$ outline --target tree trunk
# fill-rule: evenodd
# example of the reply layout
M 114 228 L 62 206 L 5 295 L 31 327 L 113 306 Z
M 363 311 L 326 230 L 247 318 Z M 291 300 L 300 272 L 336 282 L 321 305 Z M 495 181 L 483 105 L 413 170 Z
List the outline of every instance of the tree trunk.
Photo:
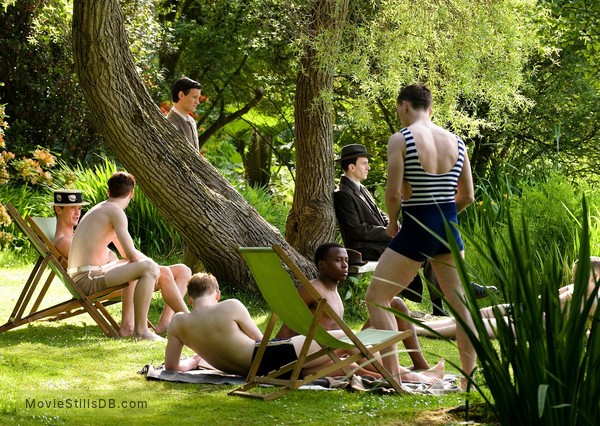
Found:
M 125 32 L 119 0 L 75 0 L 73 22 L 74 54 L 77 73 L 86 100 L 108 145 L 128 171 L 135 176 L 140 188 L 172 226 L 181 234 L 190 249 L 194 251 L 204 264 L 220 281 L 239 289 L 256 289 L 250 274 L 237 251 L 238 246 L 269 246 L 275 243 L 281 244 L 299 266 L 310 276 L 315 272 L 311 263 L 292 249 L 277 230 L 262 218 L 208 161 L 196 153 L 188 142 L 165 118 L 151 99 L 136 71 Z
M 309 42 L 301 59 L 301 69 L 296 78 L 295 120 L 296 182 L 293 205 L 286 223 L 286 238 L 290 244 L 307 257 L 313 254 L 319 244 L 333 240 L 335 227 L 335 215 L 333 207 L 334 172 L 332 108 L 321 94 L 333 90 L 333 77 L 334 70 L 319 60 L 337 49 L 348 11 L 348 0 L 319 0 L 314 3 L 312 19 L 308 24 Z M 322 37 L 328 42 L 320 48 L 327 48 L 319 52 L 314 47 L 313 42 Z

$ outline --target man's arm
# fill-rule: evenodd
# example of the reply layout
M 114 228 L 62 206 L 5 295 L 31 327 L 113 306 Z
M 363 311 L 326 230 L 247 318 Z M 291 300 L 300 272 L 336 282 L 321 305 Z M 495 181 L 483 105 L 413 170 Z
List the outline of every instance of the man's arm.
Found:
M 189 371 L 195 369 L 201 360 L 200 356 L 196 354 L 190 359 L 182 360 L 180 359 L 184 345 L 179 339 L 177 335 L 181 326 L 179 320 L 179 315 L 176 314 L 169 325 L 168 332 L 168 339 L 165 354 L 165 369 L 175 371 Z
M 115 231 L 116 238 L 113 242 L 122 256 L 131 262 L 137 261 L 147 257 L 136 249 L 133 240 L 128 231 L 128 222 L 126 214 L 122 210 L 116 207 L 111 212 L 111 222 Z
M 247 309 L 239 300 L 235 299 L 230 299 L 225 302 L 219 302 L 222 303 L 229 303 L 231 307 L 229 307 L 233 320 L 237 323 L 241 330 L 243 332 L 252 339 L 256 341 L 260 341 L 263 337 L 262 333 L 258 327 L 254 322 Z
M 398 219 L 401 211 L 402 195 L 402 186 L 404 170 L 404 160 L 406 147 L 406 143 L 403 135 L 399 132 L 394 134 L 389 138 L 387 151 L 388 159 L 388 178 L 385 196 L 387 213 L 389 218 L 389 223 L 387 227 L 387 234 L 393 237 L 399 232 Z
M 474 189 L 470 162 L 465 147 L 465 155 L 462 169 L 458 179 L 458 183 L 457 192 L 455 196 L 456 207 L 458 212 L 462 211 L 474 201 Z
M 54 241 L 54 245 L 56 248 L 65 259 L 68 259 L 70 249 L 72 240 L 72 237 L 68 237 L 64 236 L 66 237 L 61 237 L 57 239 Z

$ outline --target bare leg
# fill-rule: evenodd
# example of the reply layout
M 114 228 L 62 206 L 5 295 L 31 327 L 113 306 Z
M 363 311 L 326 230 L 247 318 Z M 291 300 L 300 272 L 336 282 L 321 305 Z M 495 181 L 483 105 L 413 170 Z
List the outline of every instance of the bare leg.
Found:
M 121 326 L 119 330 L 119 335 L 122 337 L 130 337 L 133 335 L 134 325 L 134 320 L 133 297 L 136 281 L 130 283 L 128 287 L 124 288 L 122 292 L 122 315 Z
M 439 381 L 439 379 L 430 375 L 414 372 L 408 369 L 398 365 L 396 360 L 396 366 L 399 371 L 399 381 L 405 380 L 415 382 L 431 384 Z M 305 364 L 305 374 L 309 374 L 316 371 L 332 363 L 331 359 L 327 356 L 323 356 Z M 353 373 L 358 375 L 367 374 L 379 378 L 382 376 L 369 364 L 363 367 L 358 366 L 363 363 L 359 361 L 359 364 L 355 363 L 348 367 Z M 291 338 L 297 354 L 299 354 L 302 346 L 305 340 L 305 336 L 295 336 Z M 321 349 L 319 345 L 313 341 L 308 351 L 309 355 Z M 332 330 L 328 332 L 337 338 L 345 337 L 343 330 Z M 388 356 L 382 358 L 379 354 L 375 354 L 378 360 L 381 362 L 392 357 Z M 356 349 L 349 351 L 342 351 L 339 355 L 356 353 Z M 342 370 L 332 373 L 332 375 L 344 375 Z
M 392 301 L 397 294 L 404 289 L 416 274 L 422 263 L 410 259 L 395 252 L 387 248 L 381 257 L 365 296 L 369 313 L 371 323 L 376 329 L 398 330 L 398 324 L 395 317 L 392 313 L 378 307 L 377 305 L 387 308 L 391 307 Z M 400 377 L 400 370 L 398 362 L 397 348 L 394 347 L 383 350 L 391 355 L 383 357 L 383 365 L 393 377 Z
M 416 334 L 419 336 L 436 337 L 440 337 L 451 339 L 456 339 L 456 321 L 452 318 L 435 321 L 430 321 L 423 323 L 438 333 L 438 335 L 423 327 L 417 326 L 415 328 Z M 481 309 L 484 323 L 488 336 L 492 338 L 496 337 L 497 322 L 495 318 L 486 317 L 483 313 L 483 309 Z
M 421 372 L 424 374 L 441 379 L 444 375 L 445 367 L 445 359 L 441 358 L 439 362 L 433 367 L 432 367 L 426 371 Z
M 174 282 L 177 289 L 183 302 L 187 287 L 187 284 L 191 276 L 191 270 L 185 264 L 178 264 L 167 267 L 161 267 L 161 274 L 159 280 L 159 284 L 162 288 L 166 286 L 170 287 L 172 285 L 169 281 Z M 167 304 L 165 299 L 165 304 L 155 332 L 159 334 L 165 333 L 175 311 Z M 182 312 L 189 312 L 186 305 L 186 310 Z M 163 299 L 165 297 L 164 292 L 163 294 Z
M 147 324 L 147 316 L 149 307 L 156 282 L 160 273 L 158 266 L 150 259 L 146 258 L 135 262 L 120 263 L 107 270 L 105 281 L 108 287 L 137 279 L 138 280 L 133 293 L 133 302 L 134 318 L 133 337 L 151 340 L 160 338 L 149 330 Z M 125 308 L 129 309 L 127 305 Z
M 439 281 L 442 290 L 445 296 L 447 301 L 461 319 L 462 318 L 468 328 L 476 334 L 471 314 L 464 301 L 465 294 L 451 254 L 444 254 L 433 257 L 432 264 L 435 274 Z M 476 361 L 476 353 L 474 348 L 465 331 L 462 327 L 456 327 L 456 333 L 457 345 L 459 350 L 459 354 L 463 371 L 467 374 L 471 374 L 475 367 Z M 466 389 L 467 383 L 466 378 L 461 378 L 461 388 Z
M 425 359 L 420 347 L 414 324 L 395 315 L 395 319 L 397 324 L 397 329 L 401 331 L 407 330 L 411 330 L 412 332 L 411 336 L 402 341 L 405 347 L 409 351 L 409 355 L 413 363 L 414 369 L 421 370 L 428 370 L 430 367 Z M 398 297 L 394 297 L 391 303 L 391 307 L 396 310 L 401 312 L 407 316 L 409 315 L 409 311 L 404 301 Z M 369 318 L 363 327 L 364 328 L 368 328 L 372 325 Z

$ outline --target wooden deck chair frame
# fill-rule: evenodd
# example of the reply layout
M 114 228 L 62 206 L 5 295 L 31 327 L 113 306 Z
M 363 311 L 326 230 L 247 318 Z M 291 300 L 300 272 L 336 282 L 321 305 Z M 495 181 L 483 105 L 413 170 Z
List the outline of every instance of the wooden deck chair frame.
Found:
M 239 252 L 249 267 L 261 292 L 272 312 L 262 340 L 250 369 L 246 384 L 233 390 L 228 394 L 267 400 L 272 400 L 290 391 L 340 370 L 350 376 L 349 364 L 362 360 L 371 363 L 376 369 L 398 393 L 405 393 L 399 382 L 389 374 L 374 354 L 401 341 L 411 335 L 411 331 L 395 331 L 368 329 L 355 333 L 351 330 L 320 294 L 297 266 L 277 244 L 272 247 L 240 247 Z M 297 333 L 306 337 L 305 341 L 297 360 L 263 376 L 257 376 L 257 372 L 269 340 L 273 333 L 278 318 Z M 313 297 L 318 302 L 314 315 L 299 296 L 292 278 L 282 265 L 281 260 L 289 268 L 291 272 Z M 333 363 L 314 373 L 301 377 L 303 367 L 306 363 L 325 355 L 329 356 Z M 330 316 L 347 336 L 342 339 L 337 339 L 327 332 L 319 323 L 323 314 Z M 341 359 L 335 351 L 341 349 L 356 349 L 356 353 Z M 268 393 L 255 390 L 258 385 L 271 385 L 278 388 L 272 392 Z M 316 342 L 323 348 L 314 354 L 307 355 L 312 340 Z M 285 379 L 280 377 L 291 372 L 291 378 Z
M 86 295 L 74 282 L 66 270 L 66 262 L 55 247 L 37 225 L 31 217 L 24 219 L 10 203 L 6 203 L 5 207 L 16 226 L 27 238 L 38 253 L 38 258 L 17 301 L 8 321 L 0 327 L 0 333 L 37 320 L 57 320 L 74 316 L 87 312 L 108 337 L 118 338 L 119 326 L 107 310 L 106 306 L 119 302 L 123 287 L 127 287 L 128 283 L 113 287 L 91 295 Z M 74 298 L 44 309 L 39 309 L 42 302 L 55 276 L 59 277 Z M 46 271 L 48 273 L 32 305 L 28 308 Z

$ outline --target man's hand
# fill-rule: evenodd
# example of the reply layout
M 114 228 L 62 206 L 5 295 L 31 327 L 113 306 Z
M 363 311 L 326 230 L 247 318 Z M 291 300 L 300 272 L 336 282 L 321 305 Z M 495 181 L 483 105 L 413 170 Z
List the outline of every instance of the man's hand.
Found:
M 399 229 L 400 227 L 398 222 L 397 221 L 395 222 L 391 222 L 387 225 L 386 229 L 386 233 L 390 236 L 393 237 L 395 237 L 399 231 Z

